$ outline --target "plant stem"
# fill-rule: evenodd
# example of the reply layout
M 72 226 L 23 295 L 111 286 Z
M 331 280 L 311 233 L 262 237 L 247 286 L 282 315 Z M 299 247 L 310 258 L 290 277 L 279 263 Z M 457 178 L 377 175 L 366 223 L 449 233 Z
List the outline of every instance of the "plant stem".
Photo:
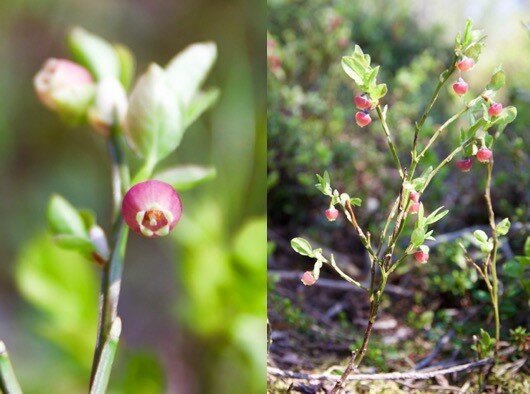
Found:
M 491 259 L 489 259 L 489 264 L 491 269 L 492 283 L 490 292 L 490 296 L 493 308 L 495 327 L 495 341 L 494 356 L 496 363 L 498 359 L 500 336 L 500 321 L 498 299 L 498 281 L 496 265 L 497 259 L 497 254 L 499 243 L 495 220 L 495 216 L 491 196 L 491 188 L 493 165 L 493 157 L 487 165 L 487 178 L 485 190 L 485 197 L 488 210 L 489 223 L 492 230 L 493 248 L 491 252 Z
M 389 128 L 387 124 L 386 117 L 382 110 L 379 104 L 376 107 L 376 111 L 380 120 L 387 139 L 387 142 L 393 158 L 396 167 L 398 171 L 401 178 L 403 178 L 403 170 L 394 144 L 392 140 Z
M 457 58 L 455 54 L 451 66 L 442 72 L 438 83 L 429 102 L 421 116 L 417 123 L 416 121 L 414 136 L 413 140 L 412 157 L 411 163 L 415 160 L 416 156 L 419 134 L 425 122 L 437 99 L 440 91 L 443 86 L 455 70 L 456 62 Z
M 371 295 L 370 310 L 370 314 L 364 334 L 361 346 L 358 350 L 354 351 L 346 368 L 340 378 L 332 389 L 331 394 L 339 393 L 351 372 L 358 368 L 366 353 L 371 335 L 373 327 L 375 323 L 378 311 L 387 281 L 388 276 L 386 272 L 382 271 L 382 276 L 377 291 Z
M 22 390 L 16 377 L 7 351 L 4 342 L 0 341 L 0 387 L 1 391 L 5 394 L 22 394 Z
M 119 317 L 113 322 L 108 339 L 103 346 L 98 367 L 95 373 L 93 384 L 90 390 L 90 394 L 105 394 L 109 383 L 112 366 L 115 356 L 121 332 L 121 321 Z
M 123 150 L 123 137 L 119 129 L 112 129 L 109 141 L 109 150 L 112 164 L 113 192 L 113 220 L 112 241 L 114 245 L 110 260 L 103 269 L 101 283 L 98 331 L 91 373 L 90 385 L 92 389 L 96 374 L 98 370 L 104 345 L 109 339 L 112 326 L 117 316 L 117 310 L 119 299 L 123 266 L 128 235 L 128 228 L 123 221 L 120 214 L 122 198 L 129 186 L 130 180 L 129 170 L 125 158 Z M 104 364 L 110 369 L 113 362 Z
M 377 256 L 371 245 L 369 238 L 365 235 L 362 229 L 359 225 L 356 218 L 355 213 L 350 201 L 346 201 L 345 206 L 345 211 L 347 219 L 352 224 L 365 248 L 368 252 L 372 261 L 377 261 Z

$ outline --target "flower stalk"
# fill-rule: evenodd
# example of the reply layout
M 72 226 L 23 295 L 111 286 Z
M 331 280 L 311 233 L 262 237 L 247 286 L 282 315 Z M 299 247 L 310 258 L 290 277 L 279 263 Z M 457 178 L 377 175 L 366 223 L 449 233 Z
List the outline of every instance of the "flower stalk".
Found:
M 7 351 L 4 342 L 0 340 L 0 388 L 3 393 L 8 394 L 22 394 L 22 390 L 16 377 Z

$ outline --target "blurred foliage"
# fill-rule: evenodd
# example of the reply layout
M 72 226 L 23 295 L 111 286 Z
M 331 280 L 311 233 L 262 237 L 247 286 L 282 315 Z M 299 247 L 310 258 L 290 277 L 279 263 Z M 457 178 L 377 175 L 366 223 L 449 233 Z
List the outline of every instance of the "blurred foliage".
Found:
M 79 257 L 58 249 L 40 235 L 45 225 L 45 202 L 53 191 L 59 192 L 76 205 L 91 207 L 103 222 L 110 216 L 111 187 L 104 140 L 83 128 L 68 130 L 36 102 L 31 79 L 48 56 L 66 57 L 65 33 L 72 25 L 80 25 L 112 41 L 124 42 L 137 56 L 139 73 L 143 72 L 150 60 L 165 64 L 175 53 L 192 42 L 213 40 L 218 44 L 219 58 L 208 84 L 220 87 L 221 95 L 218 105 L 190 128 L 183 140 L 179 154 L 166 159 L 164 165 L 195 163 L 216 166 L 216 181 L 183 194 L 184 217 L 172 239 L 148 242 L 132 235 L 126 263 L 120 311 L 124 327 L 109 393 L 209 392 L 242 394 L 265 391 L 265 203 L 266 130 L 265 123 L 265 2 L 234 0 L 220 2 L 209 0 L 174 2 L 167 0 L 142 1 L 132 0 L 78 2 L 73 0 L 7 0 L 0 3 L 0 85 L 6 94 L 0 101 L 0 181 L 8 192 L 0 194 L 0 212 L 4 221 L 0 236 L 4 264 L 0 265 L 1 329 L 23 388 L 28 392 L 85 392 L 95 338 L 98 282 L 97 269 Z
M 387 0 L 354 3 L 344 0 L 288 1 L 276 0 L 268 2 L 270 9 L 268 39 L 269 172 L 268 177 L 270 222 L 273 227 L 287 224 L 292 234 L 320 229 L 322 233 L 333 234 L 321 218 L 324 207 L 314 186 L 315 174 L 327 169 L 333 176 L 339 190 L 361 197 L 365 202 L 358 215 L 372 233 L 377 234 L 382 217 L 386 215 L 390 200 L 397 190 L 397 179 L 379 122 L 361 130 L 355 125 L 353 98 L 355 93 L 340 66 L 340 57 L 352 54 L 355 43 L 372 56 L 372 62 L 381 65 L 381 82 L 387 83 L 390 94 L 382 102 L 389 105 L 389 123 L 403 162 L 408 162 L 414 124 L 433 91 L 440 73 L 451 59 L 452 41 L 447 41 L 447 33 L 440 25 L 422 23 L 410 1 L 391 2 Z M 528 131 L 530 120 L 524 113 L 529 104 L 527 94 L 510 74 L 507 83 L 509 101 L 523 113 L 506 132 L 506 137 L 496 146 L 495 202 L 498 215 L 526 222 L 530 197 L 527 172 L 523 170 L 528 164 Z M 423 200 L 433 206 L 445 205 L 451 209 L 450 219 L 440 224 L 448 228 L 460 228 L 471 223 L 485 223 L 481 187 L 484 177 L 480 168 L 475 168 L 476 176 L 464 176 L 448 165 L 433 182 Z M 446 120 L 460 104 L 448 87 L 441 92 L 439 101 L 420 133 L 420 145 L 432 134 L 433 128 Z M 425 167 L 438 162 L 458 140 L 458 123 L 426 158 Z M 487 81 L 476 81 L 475 76 L 489 72 L 479 63 L 471 76 L 470 90 L 478 94 Z M 507 53 L 496 59 L 497 64 L 511 61 L 517 54 Z

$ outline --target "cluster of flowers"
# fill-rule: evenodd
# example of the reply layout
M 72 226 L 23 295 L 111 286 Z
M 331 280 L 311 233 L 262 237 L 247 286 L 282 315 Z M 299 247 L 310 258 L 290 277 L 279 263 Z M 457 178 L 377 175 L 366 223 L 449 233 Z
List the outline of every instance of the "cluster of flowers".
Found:
M 121 82 L 115 77 L 108 76 L 95 81 L 89 70 L 82 66 L 69 60 L 52 58 L 46 61 L 44 65 L 34 78 L 34 86 L 38 97 L 43 104 L 53 111 L 59 113 L 62 117 L 75 122 L 85 117 L 93 128 L 99 133 L 108 137 L 112 127 L 122 127 L 128 137 L 129 125 L 127 121 L 128 101 L 127 94 Z M 175 226 L 181 217 L 182 207 L 180 197 L 171 185 L 160 181 L 148 180 L 136 184 L 130 188 L 123 199 L 122 210 L 123 219 L 132 230 L 141 235 L 148 237 L 158 237 L 167 235 Z M 135 144 L 129 140 L 131 146 Z
M 374 105 L 368 93 L 364 92 L 355 96 L 354 103 L 358 111 L 356 112 L 355 117 L 356 124 L 360 127 L 368 126 L 372 121 L 370 113 Z M 468 83 L 461 77 L 461 73 L 469 71 L 475 66 L 475 59 L 465 56 L 456 62 L 456 67 L 460 75 L 458 79 L 452 86 L 453 91 L 459 96 L 465 95 L 468 90 Z M 409 193 L 410 201 L 408 211 L 411 214 L 417 214 L 420 209 L 420 193 L 414 190 Z M 475 155 L 477 160 L 481 163 L 489 163 L 494 153 L 484 145 L 477 150 Z M 427 263 L 429 259 L 429 247 L 423 244 L 417 251 L 413 253 L 414 259 L 419 263 Z M 456 161 L 456 166 L 463 172 L 470 172 L 473 162 L 472 157 L 465 157 Z M 496 102 L 490 102 L 488 113 L 491 118 L 499 117 L 503 110 L 503 104 Z M 339 217 L 339 211 L 331 204 L 325 212 L 327 220 L 333 222 Z M 317 282 L 311 271 L 305 271 L 301 279 L 303 284 L 310 286 Z

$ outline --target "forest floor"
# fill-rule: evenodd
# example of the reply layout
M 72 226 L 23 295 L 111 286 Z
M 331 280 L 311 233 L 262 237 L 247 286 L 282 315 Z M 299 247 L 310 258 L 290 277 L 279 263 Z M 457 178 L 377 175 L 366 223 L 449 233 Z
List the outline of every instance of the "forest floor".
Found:
M 409 273 L 398 277 L 389 287 L 375 326 L 368 351 L 361 367 L 354 373 L 371 374 L 367 379 L 351 381 L 344 392 L 361 393 L 478 393 L 480 376 L 490 369 L 491 363 L 476 366 L 477 354 L 471 350 L 473 334 L 479 332 L 480 327 L 490 325 L 482 308 L 471 303 L 464 297 L 457 304 L 442 297 L 418 300 L 417 290 L 423 287 L 422 278 Z M 282 241 L 276 242 L 276 250 L 269 260 L 269 282 L 268 301 L 269 335 L 268 380 L 270 393 L 327 393 L 333 386 L 334 381 L 343 370 L 351 353 L 360 344 L 368 316 L 368 302 L 366 295 L 325 269 L 318 281 L 313 287 L 306 287 L 299 280 L 305 267 L 296 261 Z M 481 391 L 492 393 L 530 393 L 530 369 L 527 352 L 515 349 L 509 342 L 502 342 L 503 355 L 499 364 L 494 367 Z M 460 367 L 464 364 L 472 364 L 469 368 L 452 373 L 445 373 L 427 378 L 429 371 Z M 344 270 L 363 280 L 362 258 Z M 377 375 L 391 372 L 406 373 L 399 376 Z

